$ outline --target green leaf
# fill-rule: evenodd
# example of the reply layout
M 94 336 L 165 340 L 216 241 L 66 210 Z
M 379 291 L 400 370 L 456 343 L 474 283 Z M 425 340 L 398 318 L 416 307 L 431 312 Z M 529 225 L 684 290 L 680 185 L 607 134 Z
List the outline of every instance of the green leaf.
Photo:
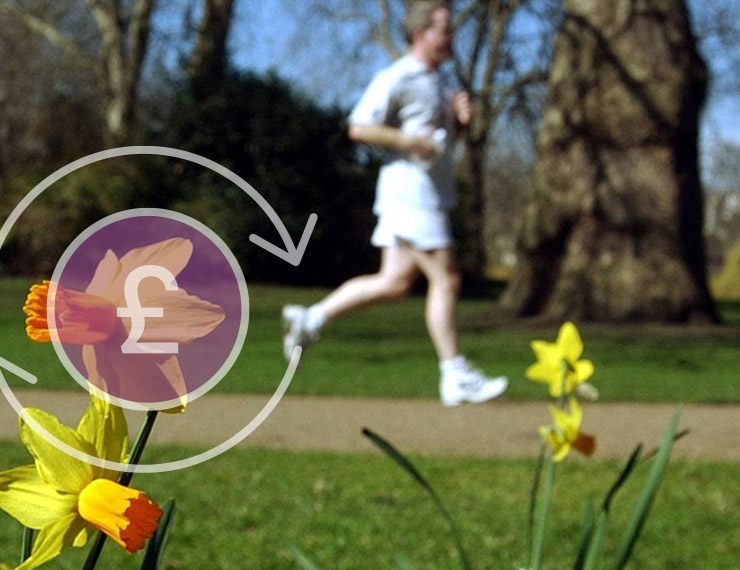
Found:
M 527 531 L 526 544 L 528 552 L 532 552 L 534 541 L 534 531 L 536 508 L 546 454 L 547 445 L 544 441 L 540 447 L 537 461 L 535 465 L 531 488 L 527 520 Z
M 606 531 L 609 513 L 613 499 L 618 491 L 624 485 L 636 466 L 640 463 L 640 458 L 642 451 L 642 445 L 637 445 L 624 467 L 608 491 L 602 504 L 597 522 L 593 521 L 595 517 L 593 511 L 589 508 L 576 561 L 574 565 L 574 570 L 582 570 L 593 567 L 596 562 L 597 552 L 600 552 L 598 560 L 603 554 L 603 542 Z M 598 544 L 591 544 L 594 539 L 598 540 Z
M 531 554 L 531 559 L 530 566 L 532 570 L 539 570 L 542 568 L 544 553 L 544 548 L 547 535 L 547 525 L 550 509 L 556 471 L 556 463 L 551 455 L 547 461 L 542 498 L 539 504 L 539 514 L 537 522 Z
M 163 506 L 163 514 L 159 521 L 157 530 L 149 541 L 145 555 L 142 563 L 141 570 L 157 570 L 161 562 L 163 553 L 169 538 L 175 510 L 175 501 L 171 499 Z
M 291 551 L 295 557 L 300 567 L 306 570 L 325 570 L 325 568 L 321 566 L 308 557 L 302 550 L 295 546 L 290 546 Z
M 587 550 L 584 557 L 583 570 L 594 570 L 599 567 L 601 560 L 603 559 L 605 539 L 609 523 L 609 511 L 603 508 L 600 512 Z
M 679 406 L 676 410 L 668 428 L 662 443 L 656 454 L 646 483 L 634 507 L 629 519 L 615 558 L 614 570 L 621 570 L 626 564 L 630 557 L 650 512 L 653 503 L 662 481 L 676 435 L 677 427 L 680 419 L 681 407 Z
M 586 510 L 578 553 L 572 570 L 582 570 L 585 562 L 586 556 L 593 534 L 595 526 L 595 519 L 596 517 L 593 502 L 593 500 L 589 500 Z
M 602 506 L 602 511 L 609 511 L 614 497 L 619 490 L 624 485 L 636 466 L 640 463 L 640 459 L 642 451 L 642 445 L 640 444 L 635 448 L 622 471 L 608 491 Z
M 452 517 L 439 496 L 429 483 L 408 459 L 391 444 L 380 436 L 365 427 L 361 432 L 385 453 L 405 470 L 430 496 L 434 502 L 437 508 L 447 522 L 457 551 L 459 556 L 461 565 L 464 570 L 472 570 L 466 553 L 463 546 L 458 529 Z
M 365 427 L 361 432 L 385 453 L 395 461 L 405 470 L 428 492 L 434 494 L 434 491 L 431 486 L 423 476 L 408 459 L 385 439 Z

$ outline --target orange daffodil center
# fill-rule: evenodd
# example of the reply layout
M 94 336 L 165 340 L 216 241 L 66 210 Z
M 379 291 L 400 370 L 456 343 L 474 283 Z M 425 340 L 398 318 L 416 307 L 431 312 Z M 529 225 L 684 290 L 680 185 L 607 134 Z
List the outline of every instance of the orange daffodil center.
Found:
M 136 552 L 142 548 L 146 540 L 152 536 L 157 527 L 157 520 L 162 516 L 162 512 L 157 505 L 147 498 L 145 494 L 107 479 L 95 479 L 86 486 L 78 497 L 78 512 L 81 517 L 105 533 L 130 553 Z
M 524 375 L 531 380 L 547 384 L 551 396 L 557 398 L 571 394 L 577 387 L 588 380 L 594 372 L 592 361 L 581 359 L 584 347 L 577 329 L 573 323 L 567 322 L 562 325 L 555 343 L 537 340 L 530 344 L 537 359 L 536 363 L 528 367 Z
M 49 281 L 44 282 L 32 286 L 23 307 L 26 317 L 26 330 L 28 337 L 37 342 L 49 342 L 53 340 L 81 345 L 88 344 L 92 345 L 104 342 L 112 337 L 120 324 L 117 318 L 115 305 L 109 301 L 98 296 L 65 289 Z M 49 322 L 48 310 L 51 305 L 54 309 L 55 322 Z
M 53 559 L 70 546 L 80 547 L 86 544 L 90 530 L 96 528 L 106 533 L 129 552 L 137 551 L 155 531 L 162 511 L 140 491 L 127 488 L 115 482 L 118 472 L 95 466 L 68 455 L 36 432 L 39 427 L 63 443 L 88 455 L 112 462 L 125 462 L 128 442 L 126 421 L 122 409 L 93 397 L 75 430 L 65 425 L 54 416 L 38 409 L 26 408 L 22 414 L 20 428 L 21 439 L 33 458 L 34 464 L 15 468 L 0 473 L 0 508 L 29 528 L 39 530 L 31 556 L 15 570 L 31 570 Z

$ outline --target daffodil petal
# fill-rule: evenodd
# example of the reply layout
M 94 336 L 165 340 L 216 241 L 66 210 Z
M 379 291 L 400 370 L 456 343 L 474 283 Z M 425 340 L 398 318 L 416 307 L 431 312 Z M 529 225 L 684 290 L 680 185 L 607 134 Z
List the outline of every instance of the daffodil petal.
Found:
M 92 280 L 86 289 L 87 293 L 95 294 L 111 301 L 119 306 L 123 306 L 119 302 L 124 300 L 124 292 L 125 282 L 132 270 L 145 265 L 155 265 L 166 268 L 175 278 L 187 264 L 192 254 L 193 247 L 191 241 L 184 238 L 173 238 L 146 246 L 133 249 L 119 259 L 110 249 L 98 265 Z M 137 291 L 140 296 L 146 295 L 152 287 L 161 288 L 162 284 L 158 280 L 148 279 L 141 282 Z
M 559 365 L 564 355 L 560 346 L 556 344 L 540 340 L 536 340 L 529 343 L 538 361 Z
M 561 462 L 566 458 L 570 451 L 571 445 L 565 441 L 556 451 L 553 457 L 553 461 L 557 462 Z
M 96 270 L 91 280 L 86 289 L 86 293 L 99 296 L 112 302 L 115 302 L 120 294 L 117 290 L 114 296 L 110 294 L 111 286 L 117 279 L 121 271 L 121 266 L 117 257 L 112 250 L 108 250 L 101 261 L 97 265 Z
M 101 390 L 124 400 L 145 404 L 149 402 L 156 403 L 172 400 L 182 400 L 187 396 L 188 390 L 176 356 L 164 354 L 144 354 L 130 355 L 121 353 L 120 344 L 113 343 L 93 347 L 89 346 L 83 347 L 82 355 L 90 383 Z
M 563 355 L 571 365 L 575 364 L 583 353 L 584 346 L 580 336 L 576 327 L 572 322 L 566 322 L 561 326 L 556 343 L 562 350 Z
M 123 295 L 125 280 L 131 271 L 145 265 L 154 265 L 165 268 L 175 277 L 185 268 L 189 261 L 193 251 L 193 246 L 190 240 L 183 238 L 172 238 L 146 246 L 134 249 L 125 254 L 120 260 L 121 268 L 121 274 L 116 283 L 112 284 L 112 291 L 119 291 Z M 139 297 L 143 299 L 161 290 L 163 286 L 162 282 L 157 279 L 145 279 L 140 282 L 138 289 Z
M 66 548 L 79 542 L 78 537 L 85 527 L 85 522 L 74 512 L 41 529 L 34 543 L 31 556 L 14 570 L 32 570 L 48 562 L 56 557 Z
M 74 539 L 72 546 L 78 548 L 84 547 L 87 543 L 90 537 L 91 533 L 91 529 L 84 525 L 82 529 Z
M 538 361 L 528 367 L 525 371 L 525 376 L 531 380 L 546 383 L 550 383 L 557 382 L 561 374 L 561 370 L 559 366 L 541 361 Z
M 77 431 L 80 435 L 94 446 L 96 456 L 104 460 L 114 462 L 125 462 L 128 448 L 128 427 L 125 416 L 121 408 L 92 395 L 91 400 L 77 427 Z M 118 472 L 112 471 L 102 474 L 103 478 L 112 479 L 117 478 Z
M 549 405 L 548 407 L 551 413 L 554 422 L 561 430 L 565 431 L 563 428 L 566 426 L 571 416 L 565 411 L 553 405 Z
M 0 508 L 17 520 L 24 526 L 35 529 L 40 529 L 56 520 L 76 511 L 77 496 L 59 493 L 43 481 L 39 476 L 35 466 L 29 465 L 16 468 L 0 473 Z
M 58 491 L 77 494 L 93 479 L 93 467 L 86 462 L 71 456 L 48 441 L 32 427 L 29 422 L 35 422 L 38 426 L 63 443 L 77 450 L 90 455 L 94 455 L 95 451 L 92 445 L 86 441 L 71 428 L 63 424 L 54 416 L 42 410 L 33 408 L 25 408 L 21 414 L 20 435 L 22 441 L 35 460 L 36 466 L 41 479 Z
M 201 299 L 196 296 L 187 294 L 183 289 L 167 292 L 144 299 L 144 306 L 163 308 L 163 318 L 148 318 L 140 342 L 175 342 L 179 344 L 187 344 L 212 332 L 225 319 L 225 313 L 221 307 Z M 124 324 L 130 326 L 130 322 Z
M 568 405 L 570 409 L 570 416 L 580 425 L 583 415 L 581 406 L 576 398 L 571 397 L 568 401 Z
M 574 367 L 578 383 L 582 383 L 588 380 L 593 374 L 595 370 L 593 363 L 589 360 L 580 360 L 576 362 Z
M 525 375 L 529 380 L 547 384 L 550 394 L 553 398 L 557 398 L 561 396 L 563 391 L 563 384 L 561 380 L 562 370 L 557 366 L 540 362 L 531 365 L 525 370 Z

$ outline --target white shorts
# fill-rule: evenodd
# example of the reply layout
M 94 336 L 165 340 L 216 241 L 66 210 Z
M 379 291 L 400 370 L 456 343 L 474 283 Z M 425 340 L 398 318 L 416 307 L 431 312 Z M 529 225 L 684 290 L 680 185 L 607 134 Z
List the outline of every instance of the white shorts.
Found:
M 431 211 L 399 210 L 393 212 L 380 215 L 371 239 L 372 245 L 382 248 L 404 245 L 410 245 L 420 250 L 429 250 L 445 248 L 453 245 L 453 241 L 448 212 Z

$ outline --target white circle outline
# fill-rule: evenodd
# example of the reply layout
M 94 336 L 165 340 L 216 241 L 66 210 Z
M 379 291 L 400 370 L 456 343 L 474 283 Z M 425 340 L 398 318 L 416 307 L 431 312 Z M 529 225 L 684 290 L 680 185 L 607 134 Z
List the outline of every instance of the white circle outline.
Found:
M 232 252 L 215 232 L 200 222 L 184 214 L 169 210 L 154 208 L 138 208 L 115 213 L 96 222 L 84 230 L 71 242 L 58 261 L 50 281 L 59 283 L 66 265 L 82 243 L 99 230 L 118 221 L 141 217 L 158 217 L 178 221 L 199 232 L 209 239 L 217 247 L 227 260 L 236 279 L 241 297 L 241 311 L 239 329 L 234 345 L 228 357 L 216 373 L 205 383 L 186 395 L 188 403 L 195 400 L 210 390 L 221 380 L 234 364 L 242 348 L 247 334 L 249 309 L 248 289 L 242 270 Z M 180 406 L 182 402 L 177 398 L 162 402 L 142 403 L 116 397 L 91 384 L 70 360 L 55 330 L 51 332 L 52 343 L 59 359 L 75 381 L 89 392 L 120 407 L 132 410 L 143 411 L 153 410 L 162 411 Z M 47 308 L 50 322 L 55 322 L 54 298 L 49 297 Z
M 277 405 L 287 389 L 300 361 L 301 347 L 296 347 L 281 382 L 273 395 L 258 414 L 239 432 L 221 444 L 203 453 L 182 460 L 157 464 L 125 464 L 106 460 L 83 453 L 67 445 L 46 430 L 24 411 L 24 407 L 13 393 L 0 370 L 0 389 L 19 417 L 25 420 L 32 429 L 49 443 L 65 453 L 90 464 L 106 469 L 123 472 L 152 473 L 172 471 L 196 465 L 214 457 L 232 448 L 248 436 L 267 418 Z M 134 155 L 156 155 L 177 158 L 198 164 L 222 175 L 240 188 L 258 204 L 273 222 L 279 219 L 267 201 L 246 181 L 231 171 L 219 164 L 202 156 L 175 148 L 154 146 L 129 146 L 106 150 L 83 157 L 59 169 L 43 180 L 28 193 L 13 210 L 0 228 L 0 249 L 16 221 L 34 200 L 54 183 L 68 174 L 87 165 L 110 158 Z

